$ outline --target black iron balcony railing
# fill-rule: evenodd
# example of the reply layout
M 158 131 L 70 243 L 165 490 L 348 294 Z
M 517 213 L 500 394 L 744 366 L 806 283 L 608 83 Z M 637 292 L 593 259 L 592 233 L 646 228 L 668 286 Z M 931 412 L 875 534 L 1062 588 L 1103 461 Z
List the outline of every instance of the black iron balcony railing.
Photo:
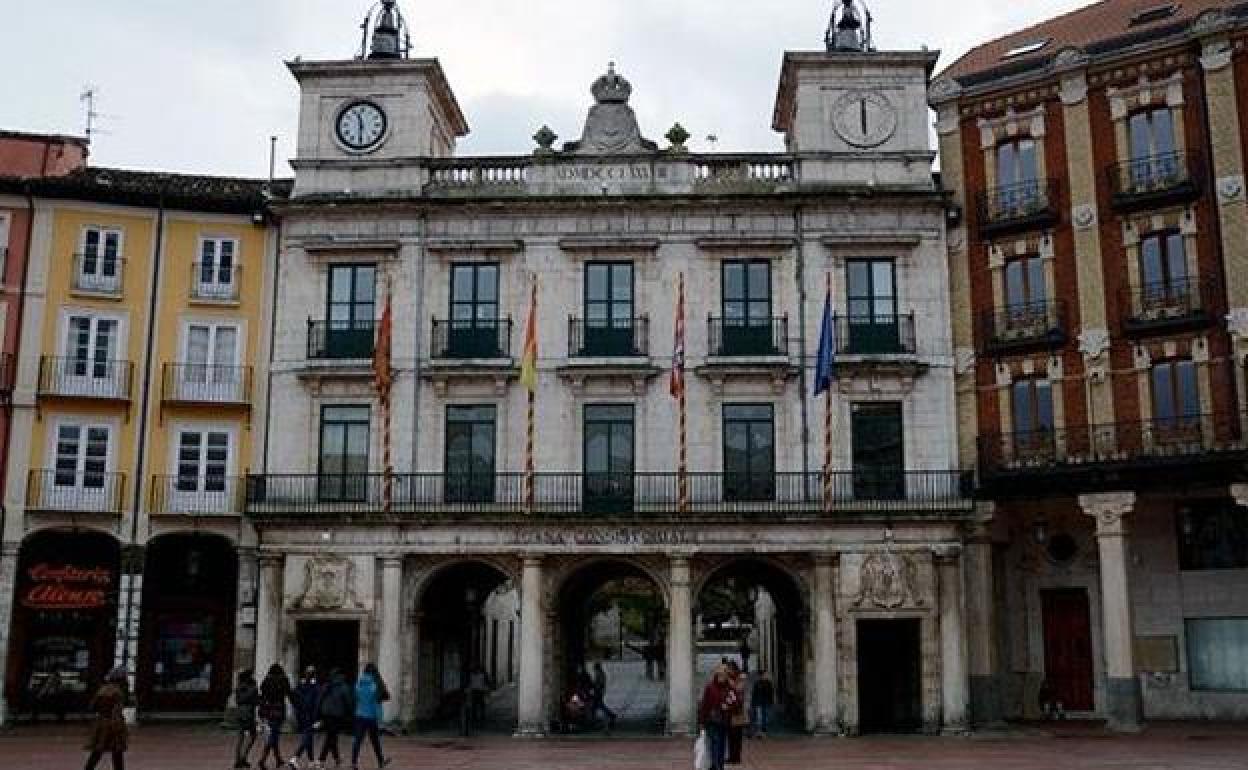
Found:
M 690 515 L 821 515 L 825 509 L 823 476 L 819 472 L 760 474 L 688 473 L 688 510 L 681 511 L 678 473 L 534 473 L 533 513 L 555 516 L 610 513 L 643 516 Z M 839 471 L 830 475 L 831 510 L 840 514 L 921 513 L 963 508 L 971 491 L 970 478 L 959 471 Z M 247 478 L 247 511 L 254 516 L 382 515 L 387 478 L 382 474 L 256 475 Z M 396 474 L 391 477 L 390 513 L 397 515 L 475 514 L 505 516 L 526 511 L 524 473 L 478 474 Z
M 109 295 L 120 295 L 123 287 L 124 260 L 120 255 L 81 253 L 74 256 L 73 288 L 78 291 Z
M 985 352 L 1034 347 L 1060 347 L 1067 339 L 1066 307 L 1063 300 L 1011 305 L 995 311 L 982 313 L 980 317 L 982 344 Z
M 1174 152 L 1138 158 L 1114 164 L 1107 169 L 1113 207 L 1124 210 L 1145 208 L 1193 198 L 1200 194 L 1200 156 L 1193 152 Z
M 68 470 L 31 470 L 28 477 L 27 504 L 30 509 L 50 511 L 117 514 L 122 511 L 125 492 L 125 475 L 121 473 L 72 469 Z
M 708 316 L 709 350 L 710 356 L 731 357 L 771 357 L 788 355 L 788 340 L 787 317 L 749 318 L 725 318 Z
M 190 289 L 192 299 L 226 302 L 233 302 L 239 299 L 242 274 L 242 266 L 234 264 L 223 265 L 218 263 L 195 262 L 192 266 Z
M 1058 215 L 1058 182 L 1052 179 L 1036 179 L 1014 184 L 990 188 L 977 194 L 977 208 L 980 233 L 990 234 L 1042 226 L 1055 221 Z
M 1212 321 L 1212 309 L 1221 290 L 1220 285 L 1217 281 L 1182 278 L 1168 281 L 1156 282 L 1122 290 L 1122 300 L 1124 332 L 1145 332 L 1153 330 L 1171 330 L 1178 326 L 1198 325 Z
M 233 404 L 249 403 L 252 383 L 252 367 L 210 364 L 168 363 L 163 366 L 163 400 L 167 402 Z
M 123 400 L 130 400 L 133 365 L 130 361 L 103 360 L 95 358 L 57 357 L 45 356 L 41 358 L 38 387 L 38 394 L 45 396 L 57 396 Z
M 512 322 L 510 318 L 491 320 L 484 319 L 468 320 L 444 320 L 434 319 L 432 323 L 432 356 L 438 359 L 502 359 L 511 357 Z
M 372 320 L 334 321 L 316 321 L 308 320 L 308 334 L 307 357 L 314 360 L 338 360 L 367 359 L 373 356 L 377 323 Z
M 834 319 L 838 354 L 860 355 L 914 354 L 916 350 L 915 326 L 913 313 L 893 316 L 839 316 Z
M 598 357 L 608 358 L 621 357 L 646 357 L 649 352 L 648 340 L 649 328 L 648 318 L 642 317 L 623 319 L 602 319 L 592 320 L 569 317 L 569 349 L 568 354 L 570 358 Z
M 149 501 L 150 511 L 157 514 L 181 514 L 203 516 L 220 516 L 241 514 L 244 508 L 246 487 L 244 478 L 218 475 L 197 475 L 193 476 L 157 476 L 152 479 Z
M 1167 417 L 1138 421 L 981 436 L 979 440 L 980 468 L 985 475 L 1045 474 L 1057 469 L 1091 468 L 1139 464 L 1145 467 L 1153 464 L 1192 461 L 1248 451 L 1248 442 L 1244 442 L 1240 414 L 1232 413 Z

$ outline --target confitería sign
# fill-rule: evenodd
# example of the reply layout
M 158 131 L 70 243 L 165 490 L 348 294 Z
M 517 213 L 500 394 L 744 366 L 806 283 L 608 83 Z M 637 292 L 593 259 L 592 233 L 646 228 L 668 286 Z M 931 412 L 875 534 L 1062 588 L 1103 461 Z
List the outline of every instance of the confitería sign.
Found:
M 67 610 L 98 609 L 107 606 L 113 579 L 112 573 L 104 567 L 83 568 L 72 565 L 51 565 L 47 563 L 39 563 L 30 567 L 26 574 L 28 585 L 20 597 L 21 605 L 36 610 Z

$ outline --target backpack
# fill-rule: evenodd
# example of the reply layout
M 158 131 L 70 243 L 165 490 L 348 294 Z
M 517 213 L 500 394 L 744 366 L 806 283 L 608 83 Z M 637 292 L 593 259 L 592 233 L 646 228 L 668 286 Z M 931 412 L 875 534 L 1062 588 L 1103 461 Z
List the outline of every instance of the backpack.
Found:
M 344 719 L 349 716 L 350 706 L 346 697 L 346 687 L 335 683 L 322 700 L 320 711 L 322 717 L 333 719 Z

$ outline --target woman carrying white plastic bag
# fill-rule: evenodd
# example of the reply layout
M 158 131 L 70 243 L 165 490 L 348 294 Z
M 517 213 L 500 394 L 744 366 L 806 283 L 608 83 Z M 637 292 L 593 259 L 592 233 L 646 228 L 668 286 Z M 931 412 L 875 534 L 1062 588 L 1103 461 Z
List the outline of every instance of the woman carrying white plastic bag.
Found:
M 712 764 L 709 743 L 705 730 L 701 730 L 695 742 L 694 747 L 694 770 L 711 770 Z

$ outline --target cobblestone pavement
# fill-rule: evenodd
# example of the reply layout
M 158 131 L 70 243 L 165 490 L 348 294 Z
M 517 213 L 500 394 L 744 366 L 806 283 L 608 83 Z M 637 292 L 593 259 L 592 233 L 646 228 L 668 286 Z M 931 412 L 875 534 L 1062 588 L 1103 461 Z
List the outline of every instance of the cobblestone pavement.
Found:
M 1066 770 L 1223 770 L 1248 768 L 1248 725 L 1152 725 L 1145 734 L 1130 737 L 1112 736 L 1094 728 L 1065 727 L 1057 734 L 1040 729 L 966 738 L 876 737 L 849 740 L 790 738 L 748 743 L 743 770 L 956 770 Z M 493 736 L 466 742 L 421 738 L 391 738 L 386 742 L 397 770 L 688 770 L 692 765 L 689 741 L 635 738 L 528 741 Z M 127 770 L 229 770 L 232 735 L 208 728 L 147 726 L 132 732 L 132 750 L 127 756 Z M 0 733 L 0 767 L 4 770 L 77 770 L 84 761 L 79 749 L 85 730 L 76 726 L 21 728 Z M 374 767 L 370 756 L 361 759 L 364 770 Z M 284 749 L 294 744 L 287 737 Z

